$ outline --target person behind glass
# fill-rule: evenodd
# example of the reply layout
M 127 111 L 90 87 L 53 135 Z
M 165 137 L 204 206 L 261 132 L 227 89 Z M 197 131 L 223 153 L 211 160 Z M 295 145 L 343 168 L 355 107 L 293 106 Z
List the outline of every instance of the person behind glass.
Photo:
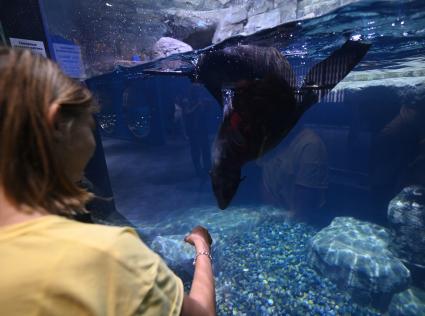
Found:
M 273 157 L 257 162 L 262 168 L 263 192 L 265 199 L 273 204 L 286 208 L 291 216 L 295 216 L 301 219 L 310 219 L 316 217 L 323 217 L 324 214 L 319 212 L 326 201 L 326 194 L 328 187 L 328 155 L 326 146 L 321 138 L 316 132 L 309 128 L 305 128 L 299 125 L 293 131 L 291 137 L 289 137 L 275 153 Z
M 425 186 L 425 105 L 423 101 L 424 95 L 419 93 L 415 96 L 410 95 L 407 99 L 402 99 L 403 103 L 398 114 L 380 130 L 377 134 L 373 136 L 370 152 L 369 170 L 371 194 L 372 200 L 376 209 L 381 211 L 376 214 L 380 221 L 386 222 L 387 218 L 387 209 L 389 201 L 404 188 L 413 185 Z
M 201 88 L 196 86 L 192 86 L 190 92 L 190 98 L 183 98 L 181 103 L 183 112 L 183 119 L 186 133 L 189 143 L 192 161 L 196 174 L 200 178 L 206 178 L 211 167 L 211 156 L 210 145 L 208 135 L 208 104 L 200 98 Z
M 75 214 L 85 212 L 84 205 L 90 198 L 90 194 L 76 185 L 95 147 L 92 129 L 94 125 L 92 115 L 94 108 L 91 93 L 79 83 L 67 78 L 54 63 L 43 57 L 34 55 L 29 51 L 0 48 L 0 254 L 0 315 L 164 315 L 215 315 L 214 283 L 210 255 L 211 237 L 205 228 L 197 226 L 184 240 L 195 246 L 196 254 L 194 276 L 190 293 L 184 294 L 182 281 L 167 267 L 165 263 L 140 240 L 133 229 L 123 227 L 115 227 L 81 223 L 67 218 Z

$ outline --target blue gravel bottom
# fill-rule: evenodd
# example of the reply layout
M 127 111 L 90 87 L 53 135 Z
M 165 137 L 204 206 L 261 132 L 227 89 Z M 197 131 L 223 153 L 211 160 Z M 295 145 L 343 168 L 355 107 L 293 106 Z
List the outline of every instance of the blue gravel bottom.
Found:
M 248 231 L 241 231 L 236 234 L 222 236 L 221 245 L 216 249 L 214 254 L 216 259 L 215 266 L 217 310 L 217 315 L 367 315 L 381 315 L 377 311 L 357 305 L 351 302 L 348 294 L 338 290 L 334 284 L 311 269 L 306 262 L 306 246 L 309 240 L 317 231 L 308 225 L 297 223 L 277 222 L 273 220 L 266 220 L 259 225 Z M 185 279 L 185 288 L 189 289 L 190 281 Z

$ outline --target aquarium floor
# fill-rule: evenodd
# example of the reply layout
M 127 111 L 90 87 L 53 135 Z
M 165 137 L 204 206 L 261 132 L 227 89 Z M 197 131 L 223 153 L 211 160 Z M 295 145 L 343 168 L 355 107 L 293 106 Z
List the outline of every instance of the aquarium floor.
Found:
M 380 315 L 376 311 L 359 306 L 351 302 L 347 294 L 338 290 L 333 283 L 310 269 L 306 259 L 308 240 L 317 232 L 316 228 L 306 224 L 290 220 L 285 212 L 268 206 L 232 207 L 224 211 L 219 210 L 211 198 L 211 189 L 206 181 L 200 181 L 191 170 L 190 153 L 185 145 L 173 144 L 168 147 L 146 148 L 131 142 L 107 138 L 103 140 L 110 177 L 119 212 L 141 232 L 148 244 L 157 236 L 168 236 L 181 239 L 196 225 L 202 225 L 208 228 L 213 238 L 214 271 L 216 282 L 217 315 Z M 191 275 L 181 275 L 187 290 L 190 286 Z M 172 266 L 189 263 L 167 262 Z
M 134 142 L 112 138 L 102 138 L 109 175 L 118 211 L 130 220 L 137 222 L 144 219 L 160 218 L 168 215 L 179 209 L 184 209 L 207 203 L 214 203 L 209 179 L 207 173 L 203 179 L 196 176 L 192 163 L 187 141 L 178 141 L 170 142 L 163 146 L 144 146 Z

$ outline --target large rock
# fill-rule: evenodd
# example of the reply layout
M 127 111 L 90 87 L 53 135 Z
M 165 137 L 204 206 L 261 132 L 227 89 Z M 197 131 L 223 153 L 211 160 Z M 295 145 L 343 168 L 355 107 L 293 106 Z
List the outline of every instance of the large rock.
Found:
M 315 0 L 302 0 L 297 2 L 297 18 L 311 18 L 326 14 L 344 5 L 360 1 L 361 0 L 323 0 L 319 1 Z
M 253 16 L 259 14 L 272 10 L 274 7 L 274 1 L 266 0 L 257 0 L 253 2 L 252 3 L 249 9 L 249 16 Z
M 228 14 L 225 14 L 219 23 L 213 39 L 213 43 L 219 42 L 231 36 L 239 34 L 248 35 L 264 29 L 269 28 L 298 19 L 314 18 L 328 13 L 342 6 L 359 1 L 360 0 L 326 0 L 322 1 L 312 0 L 305 0 L 301 1 L 293 0 L 247 0 L 241 5 L 233 6 L 229 8 Z M 236 21 L 231 17 L 237 17 Z M 241 15 L 245 18 L 240 19 Z
M 419 289 L 415 288 L 410 288 L 410 289 L 395 295 L 392 300 L 388 312 L 389 316 L 412 316 L 425 315 L 425 293 Z
M 225 13 L 220 20 L 214 34 L 212 41 L 213 43 L 217 43 L 222 41 L 230 37 L 235 36 L 243 32 L 244 26 L 247 22 L 248 14 L 248 8 L 245 6 L 239 6 L 235 7 L 232 7 L 225 11 Z
M 280 24 L 281 20 L 280 14 L 280 10 L 278 9 L 273 9 L 273 10 L 258 14 L 250 17 L 243 31 L 244 34 L 250 34 L 254 33 L 263 29 L 271 28 L 275 26 Z
M 184 52 L 191 51 L 192 49 L 193 48 L 189 45 L 183 42 L 173 38 L 167 37 L 162 37 L 154 44 L 153 51 L 153 57 L 155 58 L 159 58 L 166 57 L 170 55 Z
M 171 269 L 180 277 L 185 281 L 191 280 L 193 273 L 193 259 L 195 252 L 194 247 L 184 241 L 184 235 L 169 235 L 165 236 L 156 236 L 150 244 L 151 249 L 160 255 Z
M 229 37 L 234 36 L 239 34 L 248 35 L 264 29 L 271 28 L 280 24 L 295 20 L 297 17 L 297 1 L 295 0 L 276 1 L 266 0 L 262 0 L 258 1 L 249 1 L 245 4 L 228 8 L 226 12 L 220 20 L 213 38 L 213 43 L 219 42 Z
M 411 263 L 423 266 L 425 266 L 425 188 L 420 186 L 411 186 L 403 189 L 390 203 L 388 210 L 388 220 L 395 233 L 395 238 L 393 247 L 399 257 Z
M 183 9 L 177 9 L 172 8 L 162 11 L 163 18 L 162 20 L 167 26 L 167 35 L 185 42 L 189 44 L 196 49 L 202 48 L 211 45 L 214 34 L 223 15 L 228 10 L 224 9 L 219 9 L 207 11 L 203 10 L 199 11 Z
M 411 272 L 413 285 L 425 289 L 425 188 L 420 186 L 411 186 L 403 189 L 390 203 L 388 210 L 388 220 L 394 233 L 394 240 L 391 246 L 394 253 L 404 262 L 406 266 Z
M 159 236 L 155 237 L 151 244 L 151 248 L 156 252 L 162 256 L 168 263 L 172 264 L 185 263 L 193 259 L 194 251 L 194 247 L 184 241 L 184 235 L 169 235 L 167 236 Z
M 385 310 L 390 302 L 393 294 L 406 290 L 410 281 L 410 273 L 403 263 L 392 254 L 388 248 L 391 241 L 390 233 L 384 228 L 380 226 L 348 217 L 336 217 L 330 225 L 322 230 L 313 237 L 309 245 L 308 259 L 311 266 L 319 272 L 335 282 L 341 288 L 350 292 L 355 300 L 363 304 L 369 304 L 380 309 Z

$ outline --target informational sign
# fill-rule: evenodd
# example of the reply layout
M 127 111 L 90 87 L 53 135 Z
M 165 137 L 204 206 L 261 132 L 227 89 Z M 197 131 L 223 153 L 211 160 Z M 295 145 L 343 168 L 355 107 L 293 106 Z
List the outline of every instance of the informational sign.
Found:
M 41 41 L 37 41 L 25 39 L 13 38 L 9 38 L 11 46 L 12 47 L 20 48 L 24 49 L 28 49 L 32 51 L 45 57 L 47 57 L 45 47 L 43 42 Z
M 81 50 L 79 46 L 70 44 L 53 43 L 53 48 L 56 61 L 64 72 L 69 76 L 73 78 L 82 78 L 84 75 L 84 71 L 81 54 Z

